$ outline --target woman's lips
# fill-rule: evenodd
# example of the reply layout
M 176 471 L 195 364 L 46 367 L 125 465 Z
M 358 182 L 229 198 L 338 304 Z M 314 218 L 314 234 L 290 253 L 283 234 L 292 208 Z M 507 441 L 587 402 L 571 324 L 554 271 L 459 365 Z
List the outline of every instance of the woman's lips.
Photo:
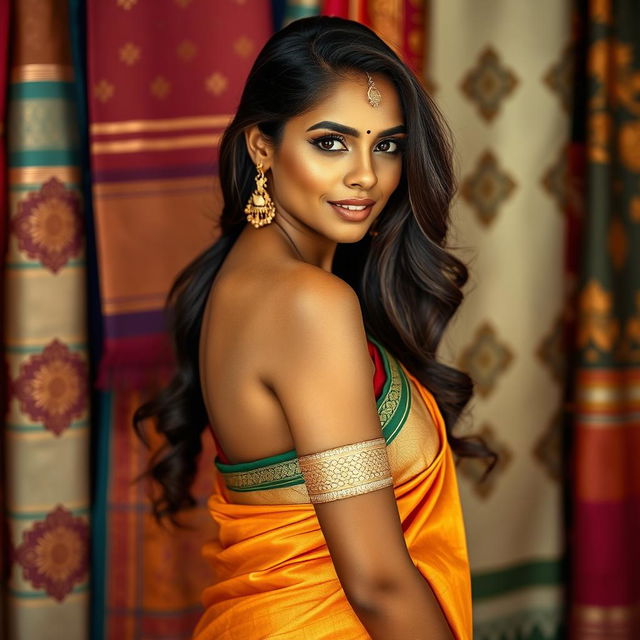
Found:
M 347 220 L 357 222 L 365 220 L 370 214 L 372 209 L 375 204 L 375 201 L 370 199 L 345 199 L 347 200 L 333 201 L 328 202 L 340 216 Z

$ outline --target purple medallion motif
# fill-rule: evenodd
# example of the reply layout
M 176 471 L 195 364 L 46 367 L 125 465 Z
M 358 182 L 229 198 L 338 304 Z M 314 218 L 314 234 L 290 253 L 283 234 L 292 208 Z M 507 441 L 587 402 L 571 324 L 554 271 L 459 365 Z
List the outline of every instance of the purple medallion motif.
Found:
M 36 589 L 42 588 L 52 597 L 61 602 L 71 592 L 75 584 L 84 580 L 88 569 L 88 525 L 83 519 L 75 517 L 60 505 L 55 510 L 47 515 L 44 521 L 34 523 L 32 528 L 23 532 L 23 542 L 15 551 L 15 560 L 23 569 L 23 577 Z
M 41 354 L 32 356 L 21 365 L 19 374 L 12 387 L 13 394 L 17 397 L 22 412 L 26 414 L 35 422 L 42 422 L 45 428 L 59 436 L 73 420 L 83 415 L 87 408 L 87 390 L 88 368 L 85 361 L 78 355 L 70 351 L 67 346 L 56 339 L 45 348 Z
M 71 257 L 78 255 L 82 247 L 82 234 L 83 228 L 79 197 L 73 191 L 66 189 L 61 181 L 54 177 L 44 183 L 39 191 L 30 193 L 27 198 L 18 203 L 18 212 L 12 221 L 12 229 L 17 237 L 20 250 L 26 253 L 30 258 L 39 260 L 43 266 L 55 273 L 68 262 Z

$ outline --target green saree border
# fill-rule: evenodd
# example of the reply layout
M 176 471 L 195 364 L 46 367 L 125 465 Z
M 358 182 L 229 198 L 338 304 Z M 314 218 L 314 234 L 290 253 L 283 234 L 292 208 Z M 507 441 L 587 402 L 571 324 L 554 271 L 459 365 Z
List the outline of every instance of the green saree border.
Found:
M 285 452 L 245 463 L 229 464 L 221 462 L 216 455 L 214 463 L 224 479 L 226 487 L 232 491 L 241 492 L 282 488 L 305 483 L 298 462 L 296 449 L 292 449 Z M 398 361 L 374 338 L 368 336 L 369 340 L 379 349 L 385 371 L 386 377 L 380 396 L 376 402 L 382 433 L 388 446 L 399 433 L 409 414 L 411 403 L 410 383 Z
M 386 350 L 384 346 L 371 336 L 368 336 L 370 341 L 377 346 L 381 354 L 386 375 L 385 385 L 377 402 L 377 408 L 380 419 L 382 430 L 387 446 L 393 441 L 406 421 L 411 407 L 411 394 L 409 381 L 404 371 L 397 360 Z

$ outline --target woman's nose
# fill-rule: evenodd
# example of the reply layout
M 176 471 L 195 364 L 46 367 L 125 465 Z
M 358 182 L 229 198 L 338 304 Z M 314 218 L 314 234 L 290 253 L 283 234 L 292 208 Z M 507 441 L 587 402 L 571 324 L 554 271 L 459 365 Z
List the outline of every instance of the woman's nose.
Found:
M 350 170 L 345 176 L 345 184 L 350 187 L 359 187 L 364 190 L 370 190 L 377 182 L 377 178 L 370 152 L 367 149 L 367 152 L 354 157 L 354 163 Z

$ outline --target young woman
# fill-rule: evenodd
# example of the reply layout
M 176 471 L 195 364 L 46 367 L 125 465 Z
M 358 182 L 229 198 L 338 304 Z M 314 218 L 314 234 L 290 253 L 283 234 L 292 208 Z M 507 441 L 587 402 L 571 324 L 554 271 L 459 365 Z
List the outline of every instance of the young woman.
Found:
M 190 492 L 203 430 L 208 423 L 218 448 L 216 481 L 209 505 L 220 536 L 203 550 L 215 570 L 216 582 L 203 592 L 204 613 L 193 636 L 198 639 L 407 639 L 472 638 L 471 599 L 467 550 L 452 455 L 491 456 L 482 442 L 453 437 L 451 430 L 472 392 L 468 376 L 435 360 L 435 352 L 446 325 L 461 302 L 467 268 L 445 250 L 450 201 L 454 190 L 450 144 L 437 109 L 413 74 L 373 32 L 358 23 L 328 17 L 299 20 L 270 38 L 249 74 L 236 116 L 224 134 L 220 150 L 220 177 L 224 198 L 220 238 L 178 277 L 169 298 L 178 369 L 170 385 L 135 414 L 137 429 L 152 416 L 168 443 L 149 471 L 164 489 L 154 506 L 156 516 L 172 516 L 192 503 Z

